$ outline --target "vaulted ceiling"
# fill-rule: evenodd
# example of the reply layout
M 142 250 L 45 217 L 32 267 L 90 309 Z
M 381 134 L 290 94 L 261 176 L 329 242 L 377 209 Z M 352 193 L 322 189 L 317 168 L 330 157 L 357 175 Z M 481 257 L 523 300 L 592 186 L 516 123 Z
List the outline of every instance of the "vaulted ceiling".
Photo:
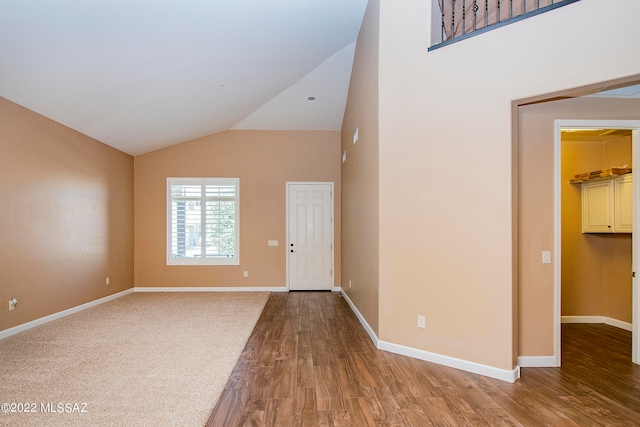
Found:
M 335 130 L 341 128 L 357 35 L 368 0 L 3 0 L 0 4 L 0 96 L 12 101 L 125 152 L 136 155 L 202 136 L 230 129 Z

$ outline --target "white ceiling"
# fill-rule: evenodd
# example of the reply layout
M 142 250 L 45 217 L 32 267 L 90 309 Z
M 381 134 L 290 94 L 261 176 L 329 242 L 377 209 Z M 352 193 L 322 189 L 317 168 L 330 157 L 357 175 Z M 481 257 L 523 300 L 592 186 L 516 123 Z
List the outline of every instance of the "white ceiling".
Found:
M 0 95 L 23 106 L 132 155 L 136 155 L 202 136 L 230 129 L 335 130 L 341 128 L 356 40 L 368 0 L 1 0 L 0 5 Z M 313 103 L 306 100 L 310 96 L 317 97 Z

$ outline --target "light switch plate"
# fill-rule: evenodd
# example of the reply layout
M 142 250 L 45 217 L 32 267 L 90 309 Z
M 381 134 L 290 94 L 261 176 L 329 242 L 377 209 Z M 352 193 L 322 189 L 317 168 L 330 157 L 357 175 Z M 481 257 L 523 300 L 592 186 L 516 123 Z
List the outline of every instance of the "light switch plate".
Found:
M 549 251 L 542 251 L 542 263 L 545 264 L 550 264 L 551 262 L 551 252 Z

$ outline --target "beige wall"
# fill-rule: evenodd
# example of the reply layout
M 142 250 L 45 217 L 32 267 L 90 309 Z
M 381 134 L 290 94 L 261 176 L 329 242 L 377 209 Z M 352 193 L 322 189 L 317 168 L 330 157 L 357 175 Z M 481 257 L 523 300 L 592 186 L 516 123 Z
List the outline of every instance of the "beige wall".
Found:
M 0 222 L 0 331 L 131 288 L 133 279 L 133 158 L 86 136 L 0 97 L 0 203 L 3 207 Z M 7 311 L 7 301 L 14 297 L 19 300 L 15 311 Z M 110 277 L 110 285 L 105 284 L 106 277 Z
M 632 277 L 630 273 L 633 269 L 632 258 L 632 235 L 628 234 L 610 235 L 603 238 L 603 316 L 629 323 L 633 323 L 632 308 Z M 626 163 L 632 166 L 631 145 L 631 136 L 626 136 L 604 142 L 604 165 L 622 165 Z M 637 111 L 640 110 L 640 104 Z
M 518 161 L 518 213 L 517 220 L 519 233 L 518 258 L 519 324 L 519 356 L 550 356 L 554 354 L 554 288 L 552 264 L 541 264 L 541 250 L 553 250 L 554 240 L 554 120 L 562 119 L 640 120 L 640 99 L 577 98 L 518 107 L 518 137 L 517 141 Z M 575 250 L 563 252 L 562 315 L 577 314 L 576 307 L 595 303 L 599 310 L 603 310 L 602 288 L 582 292 L 573 285 L 594 275 L 603 277 L 604 260 L 600 257 L 594 258 L 594 253 L 603 253 L 603 248 L 595 246 L 603 238 L 594 235 L 584 237 L 584 241 L 592 243 L 579 246 Z M 582 165 L 580 169 L 593 167 L 600 169 L 603 163 L 603 147 L 601 143 L 572 148 L 582 148 L 564 152 L 564 157 Z M 567 218 L 563 222 L 563 244 L 570 244 L 577 235 L 582 240 L 580 221 Z M 579 188 L 568 184 L 566 175 L 563 180 L 565 203 L 573 205 L 575 211 L 579 205 Z M 618 163 L 619 158 L 606 156 L 604 164 Z M 623 240 L 629 237 L 614 237 L 611 241 Z M 605 251 L 606 256 L 613 256 L 617 252 Z M 565 144 L 565 150 L 571 150 L 571 144 Z M 565 263 L 574 267 L 565 271 Z M 582 309 L 579 315 L 588 315 Z M 606 313 L 613 313 L 613 307 Z M 620 264 L 615 264 L 618 272 Z M 587 259 L 591 262 L 581 262 Z
M 512 179 L 512 102 L 640 74 L 640 57 L 629 55 L 640 32 L 634 18 L 640 11 L 640 4 L 634 0 L 620 0 L 616 5 L 621 21 L 600 19 L 612 13 L 606 2 L 582 1 L 463 41 L 431 52 L 427 52 L 432 20 L 432 5 L 421 0 L 380 2 L 379 25 L 379 329 L 380 340 L 508 370 L 515 366 L 516 317 L 513 310 L 514 284 L 513 198 Z M 575 58 L 589 58 L 595 51 L 603 56 L 586 66 Z M 416 328 L 416 315 L 426 315 L 426 329 Z
M 378 28 L 379 0 L 370 0 L 366 12 L 357 43 L 358 47 L 354 61 L 351 84 L 342 129 L 342 151 L 347 153 L 347 159 L 342 166 L 343 199 L 342 212 L 343 229 L 342 234 L 343 249 L 342 276 L 343 289 L 354 303 L 376 334 L 378 333 L 378 305 L 379 301 L 378 272 L 379 261 L 378 254 L 379 207 L 378 202 L 378 164 L 379 160 L 378 147 Z M 360 140 L 353 145 L 353 136 L 357 127 Z
M 135 157 L 135 286 L 146 287 L 280 287 L 286 285 L 286 199 L 285 182 L 290 181 L 330 181 L 335 183 L 335 286 L 340 286 L 340 199 L 340 132 L 334 131 L 227 131 Z M 240 177 L 240 266 L 166 266 L 166 177 Z M 267 247 L 267 240 L 279 240 L 279 247 Z M 249 271 L 249 276 L 244 279 L 242 271 Z

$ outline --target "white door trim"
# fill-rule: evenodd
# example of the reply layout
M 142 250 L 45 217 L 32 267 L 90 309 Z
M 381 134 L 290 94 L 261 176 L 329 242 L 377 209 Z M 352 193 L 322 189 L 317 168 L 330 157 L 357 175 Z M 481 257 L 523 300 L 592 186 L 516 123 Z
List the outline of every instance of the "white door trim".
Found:
M 561 367 L 561 230 L 561 129 L 566 128 L 603 129 L 601 128 L 628 129 L 632 131 L 632 162 L 633 168 L 640 167 L 640 120 L 583 120 L 559 119 L 555 121 L 554 142 L 554 275 L 554 354 L 556 365 Z M 640 364 L 640 293 L 638 289 L 638 277 L 633 279 L 632 314 L 632 359 L 633 363 Z M 633 233 L 632 256 L 633 271 L 640 273 L 638 269 L 638 258 L 640 254 L 640 185 L 633 185 Z
M 331 244 L 331 260 L 332 282 L 332 289 L 335 289 L 335 224 L 335 216 L 334 199 L 335 195 L 334 186 L 334 182 L 303 182 L 285 182 L 286 203 L 285 207 L 286 223 L 286 241 L 285 245 L 286 269 L 286 290 L 290 291 L 290 262 L 289 249 L 290 245 L 289 202 L 289 191 L 291 185 L 317 185 L 315 184 L 329 185 L 331 193 L 330 201 L 331 223 L 330 221 Z

